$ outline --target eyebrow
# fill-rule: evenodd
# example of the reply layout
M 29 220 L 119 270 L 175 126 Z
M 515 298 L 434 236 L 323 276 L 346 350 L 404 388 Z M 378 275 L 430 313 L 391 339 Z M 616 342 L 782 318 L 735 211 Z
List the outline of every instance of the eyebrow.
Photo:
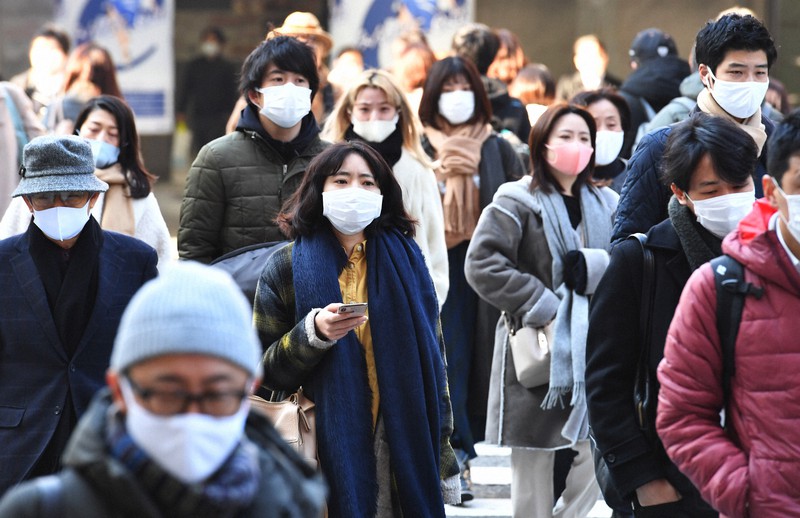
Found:
M 162 374 L 154 378 L 153 381 L 157 383 L 184 383 L 188 380 L 181 376 L 173 374 Z M 222 381 L 233 381 L 232 377 L 228 374 L 216 374 L 201 380 L 201 385 L 207 385 L 216 383 Z
M 727 64 L 728 68 L 746 68 L 750 67 L 748 65 L 743 63 L 742 63 L 735 62 Z M 758 64 L 754 66 L 757 68 L 768 68 L 768 63 L 764 63 L 762 64 Z
M 718 185 L 720 182 L 720 180 L 708 180 L 710 181 L 705 181 L 700 183 L 697 188 L 700 188 L 708 186 Z
M 349 178 L 353 173 L 350 172 L 345 170 L 340 170 L 335 173 L 331 176 L 345 176 Z M 364 172 L 362 173 L 358 173 L 358 176 L 362 178 L 366 177 L 369 178 L 373 178 L 374 180 L 374 175 L 370 172 Z

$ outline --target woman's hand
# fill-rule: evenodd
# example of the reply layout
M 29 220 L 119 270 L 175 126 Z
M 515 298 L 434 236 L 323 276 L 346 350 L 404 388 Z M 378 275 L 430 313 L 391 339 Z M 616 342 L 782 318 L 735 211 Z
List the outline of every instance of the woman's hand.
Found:
M 337 340 L 344 337 L 349 331 L 367 322 L 368 317 L 363 315 L 353 315 L 352 313 L 340 314 L 337 312 L 342 303 L 331 303 L 317 313 L 314 320 L 316 332 L 318 337 L 324 340 L 329 341 Z
M 636 489 L 636 495 L 640 506 L 645 507 L 679 501 L 681 496 L 674 487 L 665 479 L 656 479 L 641 486 Z

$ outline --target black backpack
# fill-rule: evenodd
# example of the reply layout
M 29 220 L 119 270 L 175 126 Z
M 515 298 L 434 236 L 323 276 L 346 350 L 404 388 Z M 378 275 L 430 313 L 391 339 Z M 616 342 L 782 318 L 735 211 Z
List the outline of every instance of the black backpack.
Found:
M 278 250 L 289 243 L 289 241 L 276 241 L 256 244 L 240 248 L 230 252 L 214 260 L 210 264 L 215 267 L 225 270 L 232 276 L 250 302 L 254 301 L 257 283 L 264 266 L 271 255 Z

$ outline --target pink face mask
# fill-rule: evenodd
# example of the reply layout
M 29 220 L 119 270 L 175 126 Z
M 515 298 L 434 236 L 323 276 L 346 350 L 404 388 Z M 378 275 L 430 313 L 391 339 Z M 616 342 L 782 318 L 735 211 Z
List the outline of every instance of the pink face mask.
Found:
M 580 142 L 575 141 L 556 146 L 544 145 L 548 150 L 546 158 L 548 163 L 555 169 L 564 174 L 572 176 L 576 176 L 585 169 L 589 162 L 594 151 L 593 147 Z

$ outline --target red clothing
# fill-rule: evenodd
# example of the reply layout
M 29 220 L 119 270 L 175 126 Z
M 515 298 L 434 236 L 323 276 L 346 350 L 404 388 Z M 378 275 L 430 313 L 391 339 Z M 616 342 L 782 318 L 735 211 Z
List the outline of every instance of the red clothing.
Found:
M 800 368 L 800 277 L 774 231 L 768 230 L 768 222 L 775 210 L 765 200 L 759 200 L 752 211 L 723 243 L 723 250 L 745 266 L 745 281 L 764 288 L 764 297 L 747 296 L 735 348 L 735 375 L 732 379 L 731 420 L 734 433 L 729 437 L 721 427 L 719 413 L 723 406 L 722 359 L 716 323 L 716 290 L 711 265 L 705 264 L 693 274 L 683 292 L 668 333 L 664 356 L 657 373 L 660 383 L 657 429 L 670 457 L 699 489 L 703 497 L 724 515 L 735 517 L 753 516 L 759 518 L 800 516 L 800 384 L 795 381 Z

